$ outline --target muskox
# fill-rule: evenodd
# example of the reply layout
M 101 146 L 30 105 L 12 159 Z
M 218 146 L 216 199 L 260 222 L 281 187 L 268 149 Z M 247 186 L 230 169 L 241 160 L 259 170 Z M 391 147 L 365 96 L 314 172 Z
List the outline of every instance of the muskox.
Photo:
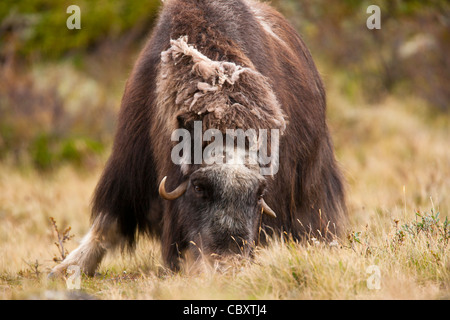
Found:
M 304 239 L 311 236 L 329 239 L 341 231 L 346 217 L 343 179 L 335 159 L 332 143 L 326 121 L 326 98 L 323 84 L 309 51 L 293 27 L 276 11 L 266 4 L 251 0 L 165 0 L 150 39 L 143 49 L 126 84 L 112 152 L 94 194 L 92 213 L 92 226 L 78 248 L 53 270 L 53 274 L 62 272 L 71 265 L 78 265 L 88 276 L 93 274 L 107 250 L 117 247 L 132 248 L 139 233 L 160 238 L 164 262 L 176 271 L 185 253 L 190 252 L 196 257 L 214 256 L 219 257 L 240 254 L 249 256 L 262 237 L 285 233 L 296 239 Z M 226 135 L 229 129 L 278 132 L 277 157 L 278 165 L 272 174 L 262 174 L 259 161 L 247 161 L 246 153 L 250 148 L 249 140 L 235 150 L 239 161 L 211 162 L 204 158 L 196 162 L 194 151 L 182 150 L 182 163 L 173 162 L 173 148 L 179 142 L 172 138 L 177 129 L 192 134 L 190 140 L 195 145 L 195 124 L 200 124 L 203 132 L 211 129 Z M 200 151 L 204 150 L 217 139 L 201 141 Z M 268 143 L 268 152 L 275 152 L 274 144 Z

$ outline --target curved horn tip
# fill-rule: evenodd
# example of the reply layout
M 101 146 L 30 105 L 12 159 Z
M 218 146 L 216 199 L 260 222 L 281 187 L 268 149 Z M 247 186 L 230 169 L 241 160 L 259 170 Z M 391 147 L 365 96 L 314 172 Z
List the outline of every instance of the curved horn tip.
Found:
M 165 188 L 165 184 L 167 177 L 168 176 L 164 176 L 159 185 L 159 190 L 158 190 L 160 195 L 164 198 L 163 194 L 164 195 L 168 193 L 166 191 Z
M 161 181 L 159 187 L 159 193 L 161 197 L 167 200 L 174 200 L 178 198 L 184 194 L 187 188 L 188 182 L 187 184 L 188 180 L 179 185 L 175 190 L 171 192 L 167 192 L 165 186 L 165 184 L 167 177 L 166 175 Z
M 275 213 L 267 204 L 263 199 L 262 202 L 262 209 L 263 213 L 267 214 L 268 215 L 273 218 L 276 218 L 277 217 Z

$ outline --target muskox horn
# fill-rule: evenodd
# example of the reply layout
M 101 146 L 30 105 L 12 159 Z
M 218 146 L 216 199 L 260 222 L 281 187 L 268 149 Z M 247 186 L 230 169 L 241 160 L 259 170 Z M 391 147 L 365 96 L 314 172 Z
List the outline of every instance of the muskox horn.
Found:
M 275 213 L 267 204 L 264 200 L 265 199 L 260 200 L 262 201 L 262 209 L 263 213 L 264 213 L 274 218 L 276 218 L 276 214 Z
M 167 176 L 162 179 L 162 180 L 159 186 L 159 193 L 161 197 L 167 200 L 174 200 L 178 198 L 184 194 L 187 189 L 188 184 L 188 180 L 187 180 L 179 185 L 175 190 L 171 192 L 167 192 L 165 188 L 165 184 L 167 177 Z

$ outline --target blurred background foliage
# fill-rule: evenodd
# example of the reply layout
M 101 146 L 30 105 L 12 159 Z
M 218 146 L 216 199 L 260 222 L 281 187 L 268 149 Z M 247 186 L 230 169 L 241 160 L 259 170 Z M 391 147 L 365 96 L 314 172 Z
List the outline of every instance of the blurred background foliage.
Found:
M 147 38 L 158 12 L 160 1 L 96 0 L 55 1 L 49 0 L 2 0 L 0 4 L 0 160 L 20 166 L 32 166 L 42 170 L 50 170 L 67 162 L 85 168 L 101 163 L 111 144 L 115 126 L 115 120 L 125 82 L 140 49 Z M 354 0 L 336 1 L 314 0 L 272 0 L 272 4 L 280 10 L 300 32 L 311 51 L 326 82 L 331 76 L 337 79 L 340 92 L 354 104 L 366 103 L 375 105 L 390 95 L 411 97 L 425 103 L 430 114 L 447 116 L 449 112 L 450 40 L 450 3 L 445 0 Z M 66 28 L 67 6 L 77 4 L 81 10 L 81 30 L 70 30 Z M 381 30 L 366 29 L 367 7 L 374 4 L 381 8 Z
M 369 102 L 377 103 L 388 94 L 407 95 L 415 95 L 425 99 L 432 107 L 449 112 L 450 91 L 449 86 L 450 72 L 450 2 L 446 0 L 348 0 L 344 1 L 302 0 L 293 1 L 275 0 L 274 2 L 303 35 L 315 58 L 325 65 L 327 71 L 340 74 L 343 91 L 351 98 L 358 96 Z M 378 5 L 381 10 L 381 30 L 367 30 L 366 21 L 371 14 L 365 11 L 371 5 Z

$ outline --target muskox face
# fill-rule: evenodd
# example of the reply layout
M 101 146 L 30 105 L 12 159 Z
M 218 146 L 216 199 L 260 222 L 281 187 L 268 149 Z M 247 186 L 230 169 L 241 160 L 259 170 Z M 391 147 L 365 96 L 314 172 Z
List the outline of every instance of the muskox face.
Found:
M 174 208 L 179 214 L 179 219 L 191 250 L 195 254 L 225 256 L 231 254 L 238 253 L 249 256 L 257 240 L 262 212 L 275 216 L 273 212 L 265 203 L 263 198 L 267 181 L 260 173 L 258 169 L 241 164 L 214 164 L 202 167 L 193 172 L 184 183 L 171 193 L 167 193 L 165 189 L 165 180 L 161 181 L 160 194 L 167 199 L 174 200 Z

